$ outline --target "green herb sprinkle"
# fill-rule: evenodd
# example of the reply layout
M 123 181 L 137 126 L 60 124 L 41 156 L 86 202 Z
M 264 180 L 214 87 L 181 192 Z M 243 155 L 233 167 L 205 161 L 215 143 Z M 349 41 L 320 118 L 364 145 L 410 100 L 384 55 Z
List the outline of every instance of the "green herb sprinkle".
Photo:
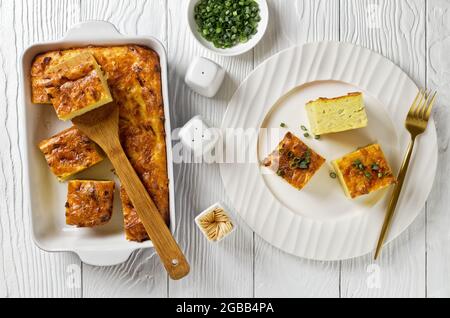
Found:
M 215 47 L 224 49 L 233 47 L 238 44 L 247 42 L 251 37 L 257 33 L 258 24 L 261 19 L 258 3 L 254 0 L 200 0 L 196 5 L 194 9 L 194 17 L 199 32 L 207 41 L 212 42 Z

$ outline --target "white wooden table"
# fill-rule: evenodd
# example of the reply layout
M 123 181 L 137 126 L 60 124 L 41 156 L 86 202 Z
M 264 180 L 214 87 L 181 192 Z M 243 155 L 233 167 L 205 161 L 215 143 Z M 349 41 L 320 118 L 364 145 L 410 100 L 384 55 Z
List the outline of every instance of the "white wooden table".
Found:
M 450 136 L 450 61 L 450 0 L 269 0 L 270 22 L 266 35 L 255 49 L 240 57 L 228 58 L 216 56 L 202 49 L 189 33 L 185 20 L 184 0 L 0 0 L 0 297 L 278 297 L 450 297 L 450 154 L 447 150 Z M 239 84 L 258 64 L 275 53 L 287 47 L 312 41 L 331 40 L 352 42 L 378 51 L 402 67 L 419 85 L 436 88 L 440 94 L 435 116 L 439 141 L 439 165 L 434 188 L 423 212 L 409 229 L 385 249 L 381 259 L 374 265 L 370 256 L 342 262 L 312 262 L 290 256 L 270 246 L 251 231 L 242 220 L 238 220 L 238 230 L 233 237 L 217 245 L 207 243 L 195 226 L 193 220 L 196 214 L 217 200 L 227 201 L 217 165 L 183 164 L 175 167 L 177 221 L 176 236 L 191 262 L 192 272 L 186 279 L 177 282 L 169 281 L 153 250 L 138 251 L 123 265 L 105 268 L 83 265 L 74 253 L 45 253 L 36 247 L 30 237 L 29 203 L 23 197 L 22 180 L 27 177 L 22 172 L 24 159 L 19 147 L 21 88 L 18 84 L 20 56 L 24 48 L 35 42 L 60 38 L 72 24 L 91 19 L 107 20 L 114 23 L 123 34 L 155 35 L 167 46 L 169 59 L 171 116 L 172 127 L 179 127 L 196 114 L 200 114 L 216 125 L 220 125 L 228 101 Z M 192 92 L 184 83 L 183 79 L 187 66 L 193 57 L 199 55 L 208 56 L 225 67 L 229 74 L 216 99 L 206 99 Z

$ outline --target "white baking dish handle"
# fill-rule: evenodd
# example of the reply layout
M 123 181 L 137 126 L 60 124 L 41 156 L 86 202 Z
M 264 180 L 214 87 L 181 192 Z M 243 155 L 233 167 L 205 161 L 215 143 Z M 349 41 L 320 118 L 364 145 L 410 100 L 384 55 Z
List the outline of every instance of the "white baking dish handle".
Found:
M 90 265 L 97 266 L 110 266 L 117 265 L 123 263 L 128 260 L 132 252 L 133 251 L 127 250 L 119 250 L 115 251 L 107 250 L 83 250 L 79 251 L 74 251 L 80 258 L 82 262 Z
M 80 23 L 75 25 L 70 29 L 67 32 L 64 38 L 63 37 L 64 41 L 82 41 L 103 40 L 107 40 L 120 39 L 124 37 L 117 29 L 114 25 L 108 22 L 104 21 L 95 21 L 93 20 Z

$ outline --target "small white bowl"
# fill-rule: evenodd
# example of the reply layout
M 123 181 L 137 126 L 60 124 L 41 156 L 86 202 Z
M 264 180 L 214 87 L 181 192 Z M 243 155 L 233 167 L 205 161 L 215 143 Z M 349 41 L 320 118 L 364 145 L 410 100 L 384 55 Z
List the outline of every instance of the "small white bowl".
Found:
M 231 235 L 236 229 L 236 224 L 232 217 L 230 215 L 229 209 L 227 208 L 225 204 L 221 202 L 217 202 L 203 211 L 198 215 L 195 218 L 195 223 L 199 229 L 208 241 L 211 242 L 217 243 L 223 240 Z M 217 208 L 221 208 L 228 217 L 233 226 L 232 230 L 229 232 L 224 236 L 218 240 L 214 241 L 209 239 L 207 234 L 202 227 L 199 222 L 199 219 L 206 214 L 209 213 Z
M 269 17 L 269 13 L 267 4 L 265 0 L 255 0 L 259 6 L 260 12 L 259 12 L 261 19 L 258 24 L 257 29 L 257 33 L 252 36 L 246 43 L 240 43 L 233 47 L 224 49 L 217 48 L 210 42 L 203 38 L 201 34 L 199 34 L 194 16 L 194 11 L 195 5 L 201 0 L 189 0 L 187 7 L 187 21 L 191 32 L 198 43 L 207 49 L 217 54 L 224 56 L 234 56 L 242 54 L 252 49 L 262 38 L 267 28 Z

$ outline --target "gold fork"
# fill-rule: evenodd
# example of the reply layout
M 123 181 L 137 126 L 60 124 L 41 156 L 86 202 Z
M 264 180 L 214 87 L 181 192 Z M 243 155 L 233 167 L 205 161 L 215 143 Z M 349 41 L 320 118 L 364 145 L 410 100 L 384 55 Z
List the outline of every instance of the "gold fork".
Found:
M 380 234 L 377 245 L 374 259 L 376 260 L 380 253 L 392 221 L 396 207 L 402 188 L 408 168 L 416 138 L 426 130 L 436 96 L 437 93 L 430 90 L 421 89 L 417 95 L 408 113 L 405 121 L 405 125 L 411 136 L 411 140 L 402 164 L 400 170 L 397 180 L 397 184 L 395 185 Z

